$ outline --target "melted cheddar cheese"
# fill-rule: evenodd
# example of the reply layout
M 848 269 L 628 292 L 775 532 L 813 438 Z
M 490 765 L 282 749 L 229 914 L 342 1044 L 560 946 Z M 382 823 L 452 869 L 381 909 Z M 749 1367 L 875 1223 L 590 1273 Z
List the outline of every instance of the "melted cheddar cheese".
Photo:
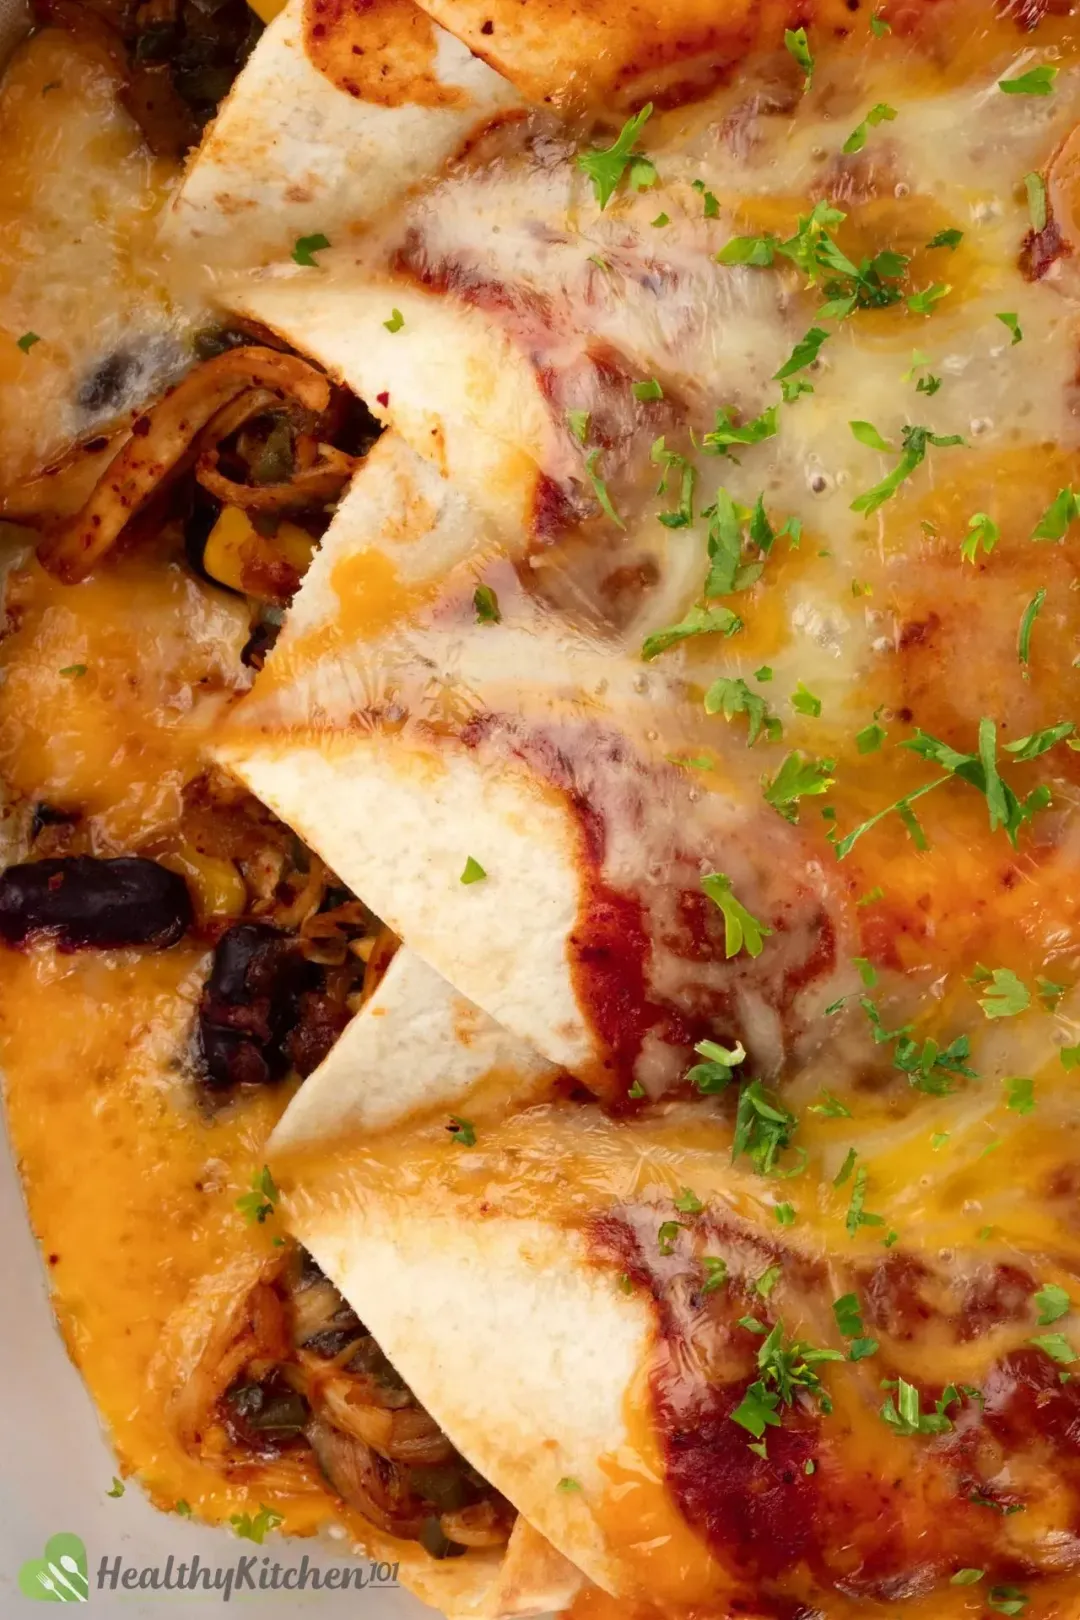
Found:
M 358 252 L 332 249 L 317 267 L 333 278 L 368 278 L 385 304 L 378 312 L 401 354 L 430 337 L 390 320 L 396 289 L 498 337 L 491 350 L 536 384 L 518 415 L 488 416 L 491 371 L 454 374 L 471 411 L 463 438 L 486 436 L 504 455 L 471 458 L 424 415 L 425 453 L 477 503 L 477 549 L 439 582 L 413 580 L 382 550 L 359 549 L 329 571 L 329 624 L 304 621 L 256 696 L 268 700 L 358 648 L 374 659 L 378 696 L 364 722 L 452 741 L 494 775 L 523 760 L 582 820 L 574 992 L 607 1057 L 602 1096 L 616 1118 L 578 1103 L 496 1127 L 476 1158 L 449 1156 L 444 1131 L 286 1167 L 298 1209 L 316 1196 L 344 1209 L 362 1184 L 407 1220 L 406 1191 L 443 1200 L 456 1220 L 512 1215 L 574 1231 L 592 1266 L 649 1303 L 654 1333 L 626 1397 L 629 1445 L 598 1462 L 604 1483 L 590 1509 L 628 1573 L 617 1611 L 692 1619 L 731 1613 L 977 1615 L 1019 1589 L 1029 1620 L 1065 1620 L 1078 1572 L 1076 246 L 1071 227 L 1080 36 L 1058 7 L 886 7 L 839 38 L 811 33 L 813 84 L 771 54 L 700 101 L 658 107 L 641 139 L 657 177 L 601 208 L 578 163 L 578 125 L 534 111 L 473 141 L 446 173 L 403 201 Z M 4 955 L 0 1055 L 33 1218 L 52 1272 L 61 1322 L 123 1459 L 165 1506 L 183 1495 L 211 1519 L 232 1511 L 242 1484 L 192 1460 L 169 1435 L 156 1347 L 200 1277 L 250 1250 L 235 1208 L 280 1104 L 265 1098 L 210 1125 L 195 1119 L 170 1067 L 200 974 L 199 953 L 66 958 L 46 948 Z M 83 587 L 57 587 L 29 569 L 1 655 L 0 744 L 17 795 L 78 801 L 99 849 L 166 848 L 210 732 L 238 686 L 239 613 L 159 557 L 106 569 Z M 40 274 L 25 274 L 55 207 L 70 238 L 68 149 L 25 200 L 34 123 L 53 73 L 76 88 L 57 129 L 102 160 L 114 191 L 79 195 L 117 224 L 94 242 L 107 323 L 123 324 L 129 296 L 157 335 L 177 336 L 144 233 L 163 185 L 111 103 L 105 69 L 45 35 L 12 69 L 0 114 L 28 134 L 12 203 L 19 251 L 0 261 L 0 320 L 14 333 L 49 323 Z M 5 357 L 11 424 L 0 441 L 8 477 L 56 446 L 78 423 L 62 412 L 44 445 L 40 405 L 69 401 L 103 325 Z M 819 1384 L 772 1406 L 756 1452 L 735 1419 L 768 1329 L 835 1353 Z M 822 203 L 834 271 L 839 257 L 904 256 L 881 306 L 821 312 L 839 296 L 818 261 L 800 273 L 775 252 Z M 468 660 L 476 644 L 474 589 L 497 586 L 501 620 L 526 650 L 493 674 Z M 292 708 L 293 740 L 356 727 L 356 688 L 317 681 L 318 710 Z M 546 651 L 566 640 L 616 675 L 588 690 L 542 690 Z M 763 939 L 734 946 L 700 877 L 722 863 Z M 748 1067 L 698 1088 L 686 1080 L 696 1045 L 746 1039 Z M 736 1095 L 767 1081 L 774 1154 L 737 1138 Z M 707 601 L 725 601 L 729 632 L 655 640 Z M 291 1529 L 308 1530 L 329 1510 L 316 1487 L 276 1495 Z M 733 577 L 703 586 L 729 536 L 705 514 L 729 497 L 738 533 Z M 832 1302 L 853 1293 L 872 1349 L 854 1360 Z M 790 374 L 813 386 L 787 399 L 776 375 L 812 328 L 818 357 Z M 531 528 L 492 544 L 499 514 L 524 488 Z M 883 1381 L 937 1428 L 887 1418 Z M 1011 94 L 1000 83 L 1050 66 L 1049 94 Z M 852 503 L 900 465 L 905 477 L 870 512 Z M 404 436 L 419 431 L 391 388 L 385 413 Z M 748 694 L 775 724 L 750 746 Z M 681 469 L 696 473 L 693 511 L 677 517 Z M 755 540 L 749 516 L 759 498 L 777 533 Z M 704 1288 L 706 1258 L 724 1259 L 728 1283 Z M 601 1620 L 608 1600 L 589 1592 L 579 1620 Z M 756 253 L 723 256 L 738 237 L 760 238 Z M 681 459 L 655 491 L 664 449 Z

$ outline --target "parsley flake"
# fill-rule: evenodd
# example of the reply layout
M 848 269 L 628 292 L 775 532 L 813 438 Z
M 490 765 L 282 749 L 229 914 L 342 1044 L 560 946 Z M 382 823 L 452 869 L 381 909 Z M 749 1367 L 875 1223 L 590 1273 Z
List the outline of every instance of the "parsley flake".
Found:
M 737 715 L 744 713 L 748 716 L 747 747 L 753 747 L 763 730 L 770 740 L 776 740 L 782 733 L 781 722 L 775 717 L 770 715 L 764 698 L 752 691 L 743 679 L 732 677 L 719 677 L 707 690 L 704 697 L 705 712 L 710 715 L 721 713 L 729 722 Z M 759 671 L 756 678 L 762 678 Z
M 113 1476 L 112 1484 L 112 1488 L 105 1493 L 108 1497 L 115 1499 L 121 1498 L 125 1493 L 125 1487 L 123 1482 L 118 1476 Z
M 664 399 L 663 387 L 656 378 L 633 382 L 631 390 L 635 398 L 642 402 L 659 401 Z
M 932 249 L 946 247 L 954 252 L 963 238 L 964 231 L 954 228 L 947 228 L 939 232 L 926 243 L 926 249 Z
M 812 326 L 795 345 L 790 356 L 773 375 L 773 381 L 782 381 L 813 363 L 817 358 L 821 348 L 830 335 L 826 330 Z
M 608 518 L 616 524 L 619 529 L 625 530 L 626 525 L 613 506 L 606 484 L 597 471 L 601 453 L 600 448 L 594 448 L 586 457 L 586 470 L 596 496 L 601 508 Z
M 722 605 L 708 606 L 704 604 L 695 604 L 679 624 L 651 633 L 643 642 L 641 656 L 644 661 L 651 661 L 683 640 L 700 635 L 717 633 L 730 636 L 742 629 L 742 620 L 728 608 Z
M 467 859 L 459 881 L 464 885 L 471 885 L 488 877 L 486 871 L 478 861 L 470 855 Z
M 980 546 L 987 556 L 992 552 L 1000 536 L 999 526 L 985 512 L 973 514 L 968 523 L 968 532 L 961 544 L 961 555 L 963 560 L 974 563 Z
M 785 29 L 784 42 L 787 49 L 804 73 L 805 88 L 809 89 L 812 84 L 814 69 L 814 60 L 810 50 L 805 28 L 801 27 L 795 30 Z
M 1011 343 L 1013 347 L 1022 341 L 1023 335 L 1016 312 L 1003 312 L 996 314 L 995 318 L 999 320 L 1011 333 Z
M 1015 77 L 998 81 L 998 88 L 1005 93 L 1016 95 L 1048 96 L 1053 93 L 1054 85 L 1059 69 L 1049 65 L 1039 65 L 1022 74 Z
M 247 1539 L 260 1545 L 264 1542 L 267 1533 L 279 1527 L 284 1521 L 284 1516 L 261 1503 L 258 1512 L 253 1516 L 246 1513 L 231 1516 L 229 1521 L 237 1538 Z
M 297 239 L 292 250 L 292 259 L 299 265 L 311 267 L 318 266 L 314 254 L 331 246 L 329 239 L 322 232 Z
M 472 1122 L 459 1116 L 450 1116 L 450 1123 L 445 1127 L 457 1144 L 466 1147 L 474 1146 L 477 1140 L 474 1126 Z
M 1033 1079 L 1026 1077 L 1010 1077 L 1003 1081 L 1006 1092 L 1006 1106 L 1008 1110 L 1023 1115 L 1032 1114 L 1036 1105 Z
M 762 777 L 764 799 L 789 822 L 798 823 L 800 802 L 803 797 L 823 795 L 834 785 L 835 760 L 826 758 L 817 759 L 799 750 L 794 750 L 785 757 L 775 775 Z
M 404 318 L 400 310 L 395 307 L 392 310 L 391 317 L 383 322 L 385 329 L 391 333 L 395 333 L 402 329 L 404 325 Z
M 632 151 L 653 109 L 652 103 L 648 103 L 642 110 L 626 121 L 612 145 L 606 149 L 592 148 L 577 155 L 576 164 L 591 180 L 600 209 L 604 210 L 614 194 L 628 167 L 637 159 L 643 166 L 636 182 L 639 186 L 653 184 L 657 174 L 649 160 Z
M 931 314 L 935 306 L 952 291 L 951 285 L 943 283 L 934 283 L 926 288 L 911 294 L 907 299 L 907 306 L 913 313 L 927 315 Z
M 970 982 L 989 986 L 984 995 L 979 998 L 979 1004 L 988 1020 L 1016 1016 L 1027 1010 L 1031 1001 L 1030 991 L 1011 969 L 1003 968 L 990 970 L 977 966 Z
M 489 624 L 496 624 L 501 622 L 501 615 L 497 595 L 493 588 L 485 584 L 481 584 L 476 587 L 473 597 L 473 603 L 478 623 Z
M 733 1048 L 726 1048 L 718 1043 L 708 1040 L 703 1040 L 695 1045 L 694 1052 L 706 1060 L 702 1063 L 692 1066 L 686 1076 L 687 1081 L 696 1086 L 702 1094 L 718 1094 L 730 1084 L 733 1078 L 732 1070 L 745 1061 L 746 1052 L 738 1041 Z
M 1050 1325 L 1069 1313 L 1072 1308 L 1072 1302 L 1066 1290 L 1055 1284 L 1047 1284 L 1035 1292 L 1033 1297 L 1039 1313 L 1037 1319 L 1040 1326 Z
M 1024 666 L 1029 662 L 1031 637 L 1035 621 L 1046 598 L 1046 588 L 1040 588 L 1027 605 L 1022 616 L 1018 633 L 1017 654 L 1019 662 Z
M 268 1166 L 264 1166 L 254 1173 L 250 1185 L 250 1190 L 237 1199 L 235 1207 L 244 1215 L 249 1225 L 262 1224 L 274 1213 L 280 1195 Z
M 701 877 L 701 887 L 706 895 L 722 912 L 725 924 L 725 956 L 730 959 L 744 949 L 749 957 L 756 958 L 761 954 L 764 938 L 772 934 L 773 930 L 753 917 L 733 894 L 731 879 L 722 873 L 713 873 Z
M 28 353 L 31 348 L 42 340 L 39 335 L 29 330 L 16 340 L 17 345 L 24 354 Z
M 841 147 L 844 154 L 855 154 L 865 147 L 869 130 L 885 121 L 893 121 L 897 116 L 897 110 L 885 103 L 878 103 L 869 111 L 865 120 L 857 126 Z
M 1048 209 L 1046 185 L 1041 175 L 1036 172 L 1031 172 L 1023 176 L 1032 228 L 1038 234 L 1044 230 L 1048 221 Z

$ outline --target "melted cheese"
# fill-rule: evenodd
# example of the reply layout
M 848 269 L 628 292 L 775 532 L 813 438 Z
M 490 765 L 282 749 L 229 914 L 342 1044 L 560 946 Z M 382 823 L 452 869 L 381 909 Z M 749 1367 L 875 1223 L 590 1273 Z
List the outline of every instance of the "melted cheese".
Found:
M 671 751 L 716 753 L 690 800 L 661 798 L 645 833 L 590 754 L 581 778 L 606 824 L 605 879 L 618 891 L 655 867 L 656 984 L 670 991 L 681 961 L 663 950 L 660 885 L 676 839 L 730 801 L 738 831 L 724 855 L 750 908 L 766 916 L 806 873 L 834 911 L 844 948 L 844 1007 L 809 1017 L 782 1078 L 806 1167 L 781 1183 L 730 1165 L 731 1123 L 721 1109 L 636 1122 L 580 1121 L 555 1140 L 511 1124 L 500 1168 L 447 1159 L 446 1138 L 342 1158 L 328 1173 L 344 1204 L 359 1175 L 394 1198 L 402 1181 L 473 1208 L 493 1190 L 513 1213 L 573 1225 L 634 1200 L 652 1209 L 684 1187 L 772 1236 L 781 1199 L 797 1210 L 784 1244 L 840 1282 L 878 1273 L 885 1231 L 899 1260 L 925 1255 L 944 1294 L 1006 1265 L 1080 1296 L 1074 1084 L 1057 1051 L 1080 1034 L 1076 768 L 1068 751 L 1007 771 L 1021 792 L 1050 779 L 1054 804 L 1012 850 L 972 788 L 954 780 L 921 803 L 928 849 L 889 816 L 838 867 L 811 799 L 794 844 L 760 801 L 760 780 L 792 746 L 838 761 L 831 803 L 841 832 L 928 781 L 932 771 L 897 744 L 915 724 L 971 750 L 980 717 L 992 714 L 1005 741 L 1076 712 L 1074 547 L 1033 543 L 1032 526 L 1070 474 L 1079 440 L 1073 410 L 1076 310 L 1065 272 L 1030 283 L 1017 266 L 1027 222 L 1023 174 L 1045 169 L 1080 117 L 1080 56 L 1069 19 L 1046 17 L 1032 37 L 970 5 L 935 6 L 932 37 L 821 41 L 810 93 L 766 63 L 699 104 L 655 114 L 646 143 L 661 176 L 657 188 L 597 211 L 564 131 L 538 125 L 539 148 L 472 151 L 364 248 L 362 272 L 377 272 L 380 328 L 397 286 L 475 308 L 515 358 L 515 377 L 547 367 L 565 392 L 511 413 L 493 388 L 474 387 L 466 436 L 499 439 L 513 492 L 576 467 L 561 413 L 612 404 L 592 350 L 606 344 L 627 378 L 657 375 L 676 410 L 667 431 L 707 427 L 718 405 L 749 418 L 777 399 L 774 376 L 820 304 L 788 268 L 716 267 L 712 256 L 733 233 L 790 230 L 818 197 L 831 196 L 849 212 L 839 239 L 854 257 L 888 247 L 911 254 L 910 285 L 951 285 L 929 318 L 898 304 L 832 326 L 808 395 L 780 410 L 780 433 L 729 462 L 700 461 L 699 512 L 723 483 L 738 501 L 804 520 L 800 547 L 779 541 L 757 582 L 733 598 L 745 625 L 737 636 L 686 643 L 648 671 L 635 664 L 643 637 L 688 609 L 707 570 L 705 524 L 666 530 L 650 492 L 649 420 L 632 423 L 625 476 L 627 547 L 656 570 L 623 620 L 598 613 L 599 569 L 616 536 L 534 553 L 548 633 L 560 634 L 559 580 L 620 680 L 547 699 L 560 717 L 579 706 L 605 715 L 656 770 Z M 12 1127 L 68 1341 L 116 1434 L 121 1454 L 165 1504 L 182 1494 L 216 1518 L 237 1499 L 168 1438 L 151 1372 L 153 1344 L 214 1253 L 228 1258 L 251 1243 L 233 1208 L 276 1112 L 265 1099 L 206 1128 L 161 1070 L 189 1013 L 199 960 L 183 949 L 161 958 L 6 956 L 0 1025 Z M 106 849 L 166 833 L 215 706 L 194 685 L 226 684 L 237 617 L 181 575 L 159 568 L 64 591 L 36 580 L 24 622 L 5 643 L 0 745 L 17 790 L 79 798 Z M 71 379 L 138 307 L 152 333 L 176 334 L 143 234 L 163 184 L 115 107 L 107 73 L 47 34 L 23 51 L 0 102 L 13 138 L 15 246 L 0 264 L 0 315 L 9 334 L 39 330 L 43 344 L 5 353 L 3 463 L 11 477 L 72 431 Z M 713 1561 L 674 1510 L 645 1384 L 628 1390 L 632 1452 L 601 1459 L 610 1486 L 595 1510 L 642 1585 L 673 1615 L 712 1590 Z M 369 643 L 415 619 L 396 672 L 421 721 L 449 723 L 458 664 L 409 660 L 432 645 L 433 593 L 367 552 L 334 570 L 335 632 Z M 981 1332 L 963 1338 L 942 1318 L 915 1332 L 878 1327 L 884 1365 L 926 1388 L 987 1378 L 1036 1331 L 1033 1313 L 991 1313 Z M 857 949 L 875 968 L 882 1019 L 944 1041 L 966 1032 L 980 1077 L 945 1097 L 919 1095 L 873 1043 L 849 959 Z M 1033 1433 L 1009 1460 L 1011 1484 L 1034 1508 L 984 1532 L 992 1550 L 1020 1560 L 1072 1535 L 1072 1505 Z M 918 1440 L 894 1436 L 843 1379 L 874 1380 L 875 1368 L 836 1369 L 836 1456 L 855 1478 L 905 1476 Z M 851 437 L 848 420 L 871 421 L 894 446 L 911 420 L 968 444 L 935 448 L 899 494 L 867 520 L 850 503 L 894 462 Z M 720 674 L 754 681 L 785 724 L 784 742 L 743 749 L 743 721 L 703 715 L 700 694 Z M 985 1020 L 971 975 L 979 962 L 1065 986 L 1013 1020 Z M 777 1294 L 789 1330 L 835 1338 L 824 1297 Z M 1052 98 L 1002 96 L 996 81 L 1052 57 L 1061 70 Z M 496 561 L 506 627 L 528 642 L 534 608 L 503 556 Z M 848 1232 L 851 1183 L 836 1178 L 852 1149 L 867 1172 L 866 1207 L 883 1221 Z M 974 512 L 988 511 L 1002 531 L 994 553 L 965 565 L 959 548 Z M 26 201 L 35 140 L 75 83 L 32 207 Z M 879 100 L 897 109 L 849 159 L 841 142 Z M 905 1612 L 976 1613 L 979 1597 L 945 1589 Z M 88 221 L 76 279 L 56 253 L 75 210 Z M 1067 1614 L 1075 1593 L 1044 1581 L 1028 1615 Z M 1045 589 L 1026 668 L 1015 653 L 1021 613 Z M 69 318 L 83 276 L 101 289 L 102 318 Z M 854 734 L 879 713 L 890 737 L 882 752 L 860 755 Z M 326 1509 L 319 1495 L 287 1502 L 290 1528 L 309 1528 Z M 438 606 L 445 626 L 461 625 L 461 569 Z M 1035 1112 L 1010 1110 L 1007 1080 L 1033 1080 Z M 937 393 L 916 393 L 911 350 L 943 381 Z M 800 681 L 821 698 L 821 716 L 800 715 L 790 701 Z M 422 431 L 454 478 L 453 452 L 425 413 Z M 511 692 L 529 666 L 526 654 L 486 687 Z M 825 1088 L 844 1100 L 842 1118 L 811 1111 Z M 966 233 L 956 253 L 927 243 L 947 226 Z M 56 405 L 56 441 L 43 442 L 36 412 Z M 1016 314 L 1024 341 L 1013 344 L 999 313 Z M 106 192 L 86 183 L 86 164 L 101 163 Z M 698 182 L 717 195 L 717 214 L 706 219 Z M 642 704 L 620 706 L 629 669 Z M 818 1601 L 800 1574 L 788 1595 Z M 580 1615 L 605 1613 L 590 1593 Z

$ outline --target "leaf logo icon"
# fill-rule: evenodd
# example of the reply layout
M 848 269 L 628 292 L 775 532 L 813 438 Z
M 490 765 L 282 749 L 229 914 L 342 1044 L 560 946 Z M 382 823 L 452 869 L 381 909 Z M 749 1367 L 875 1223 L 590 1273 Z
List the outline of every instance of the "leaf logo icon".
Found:
M 19 1587 L 24 1596 L 35 1600 L 57 1603 L 87 1603 L 89 1589 L 86 1547 L 79 1537 L 69 1532 L 53 1535 L 47 1543 L 42 1556 L 25 1562 L 19 1572 Z

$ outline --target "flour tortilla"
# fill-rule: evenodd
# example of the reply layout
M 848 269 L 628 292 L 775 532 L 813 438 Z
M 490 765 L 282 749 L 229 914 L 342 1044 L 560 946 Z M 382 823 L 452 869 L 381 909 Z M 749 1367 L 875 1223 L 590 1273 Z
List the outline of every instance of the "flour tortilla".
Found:
M 613 1593 L 626 1588 L 626 1579 L 590 1506 L 606 1487 L 601 1460 L 630 1444 L 625 1401 L 648 1351 L 652 1327 L 647 1305 L 618 1291 L 614 1277 L 592 1270 L 580 1240 L 553 1222 L 503 1213 L 496 1193 L 486 1199 L 483 1216 L 467 1215 L 454 1195 L 424 1172 L 424 1163 L 407 1156 L 399 1173 L 390 1152 L 390 1184 L 375 1161 L 351 1174 L 337 1163 L 331 1185 L 306 1169 L 301 1192 L 287 1200 L 285 1221 L 372 1330 L 409 1385 L 467 1459 L 506 1496 L 543 1536 L 595 1584 Z M 483 1164 L 484 1136 L 476 1153 L 446 1144 L 462 1174 Z M 559 1489 L 564 1479 L 575 1479 L 580 1490 Z M 275 1172 L 288 1183 L 288 1169 L 275 1161 Z
M 305 1080 L 270 1139 L 269 1151 L 276 1152 L 343 1140 L 354 1133 L 385 1130 L 432 1113 L 480 1118 L 494 1106 L 500 1113 L 528 1105 L 548 1091 L 559 1072 L 458 993 L 410 950 L 399 949 L 378 987 L 339 1038 L 322 1064 Z
M 432 105 L 433 96 L 401 86 L 396 96 L 375 98 L 382 68 L 392 68 L 402 32 L 424 16 L 406 0 L 369 0 L 364 15 L 373 46 L 354 96 L 314 66 L 305 47 L 304 0 L 291 0 L 266 30 L 194 155 L 164 224 L 169 240 L 223 269 L 288 259 L 298 238 L 319 234 L 337 243 L 359 234 L 410 186 L 425 178 L 491 117 L 518 104 L 514 89 L 442 28 L 430 23 L 434 79 L 450 93 L 447 105 Z

